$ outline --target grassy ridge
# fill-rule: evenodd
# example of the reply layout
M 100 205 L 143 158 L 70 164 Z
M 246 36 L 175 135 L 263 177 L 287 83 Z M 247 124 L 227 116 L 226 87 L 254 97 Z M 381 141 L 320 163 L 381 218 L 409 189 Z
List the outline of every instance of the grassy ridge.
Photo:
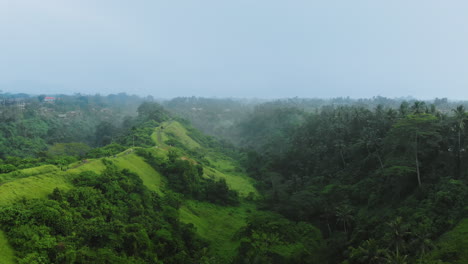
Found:
M 202 148 L 203 147 L 189 136 L 186 129 L 183 125 L 176 121 L 170 121 L 168 122 L 164 122 L 159 128 L 163 132 L 162 135 L 163 141 L 164 141 L 172 137 L 175 137 L 180 142 L 187 148 L 191 150 L 193 150 L 198 148 Z

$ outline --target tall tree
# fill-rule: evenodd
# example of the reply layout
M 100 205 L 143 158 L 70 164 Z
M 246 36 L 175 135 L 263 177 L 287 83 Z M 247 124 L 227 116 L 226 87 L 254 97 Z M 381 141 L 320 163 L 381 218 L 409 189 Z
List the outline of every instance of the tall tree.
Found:
M 352 207 L 348 205 L 342 205 L 336 208 L 336 212 L 337 222 L 339 222 L 343 225 L 344 231 L 347 235 L 348 233 L 348 229 L 347 229 L 351 224 L 354 219 Z
M 428 114 L 416 114 L 414 115 L 410 115 L 405 118 L 398 121 L 393 127 L 393 133 L 402 139 L 402 144 L 408 144 L 412 146 L 412 150 L 414 157 L 416 171 L 417 175 L 418 185 L 421 186 L 421 182 L 420 161 L 419 154 L 420 146 L 423 140 L 428 141 L 432 139 L 435 141 L 440 138 L 436 125 L 437 118 L 435 116 Z
M 427 107 L 425 103 L 426 102 L 420 101 L 415 101 L 411 109 L 414 114 L 422 114 L 427 112 Z
M 462 142 L 462 134 L 464 133 L 465 127 L 465 123 L 467 119 L 467 117 L 465 109 L 463 105 L 459 105 L 456 109 L 452 109 L 455 115 L 456 126 L 457 136 L 457 166 L 457 176 L 460 177 L 461 175 L 461 162 Z
M 402 217 L 398 217 L 394 220 L 387 223 L 390 229 L 389 237 L 390 241 L 390 243 L 394 245 L 395 249 L 395 255 L 398 259 L 400 256 L 401 250 L 404 248 L 405 244 L 405 238 L 411 233 L 406 229 L 408 228 L 404 225 Z

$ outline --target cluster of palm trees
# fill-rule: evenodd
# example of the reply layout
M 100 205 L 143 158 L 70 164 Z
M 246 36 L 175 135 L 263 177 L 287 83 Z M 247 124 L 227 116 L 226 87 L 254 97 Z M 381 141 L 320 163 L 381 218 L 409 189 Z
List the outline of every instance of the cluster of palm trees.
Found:
M 372 239 L 365 240 L 356 248 L 351 248 L 350 258 L 353 263 L 380 264 L 409 264 L 408 255 L 404 254 L 405 249 L 409 246 L 413 249 L 417 251 L 418 257 L 418 263 L 425 263 L 424 256 L 425 258 L 427 252 L 435 247 L 430 237 L 432 235 L 428 232 L 410 232 L 408 227 L 404 223 L 402 217 L 396 217 L 398 218 L 386 223 L 389 230 L 385 238 L 388 243 L 388 247 L 382 248 L 378 240 Z

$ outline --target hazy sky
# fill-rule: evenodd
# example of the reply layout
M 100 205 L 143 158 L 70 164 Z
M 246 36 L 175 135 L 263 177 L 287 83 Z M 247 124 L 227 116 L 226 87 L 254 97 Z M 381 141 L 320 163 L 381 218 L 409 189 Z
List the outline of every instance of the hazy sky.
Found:
M 370 97 L 378 95 L 391 97 L 412 96 L 423 98 L 446 97 L 456 99 L 468 99 L 468 0 L 320 0 L 281 0 L 82 0 L 0 0 L 0 90 L 7 92 L 54 93 L 99 93 L 104 94 L 122 92 L 160 97 L 190 96 L 221 97 L 335 97 L 339 96 Z

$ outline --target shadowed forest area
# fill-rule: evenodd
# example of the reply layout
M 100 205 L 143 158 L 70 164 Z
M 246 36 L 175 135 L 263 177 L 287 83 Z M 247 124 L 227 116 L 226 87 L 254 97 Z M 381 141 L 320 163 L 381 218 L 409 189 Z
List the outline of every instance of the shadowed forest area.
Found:
M 277 100 L 223 99 L 183 97 L 166 100 L 122 94 L 106 95 L 50 95 L 0 94 L 0 262 L 5 263 L 284 263 L 431 263 L 468 263 L 468 165 L 467 142 L 468 102 L 439 99 L 423 101 L 410 98 L 392 99 L 381 97 L 366 99 L 335 98 L 331 99 L 294 98 Z

